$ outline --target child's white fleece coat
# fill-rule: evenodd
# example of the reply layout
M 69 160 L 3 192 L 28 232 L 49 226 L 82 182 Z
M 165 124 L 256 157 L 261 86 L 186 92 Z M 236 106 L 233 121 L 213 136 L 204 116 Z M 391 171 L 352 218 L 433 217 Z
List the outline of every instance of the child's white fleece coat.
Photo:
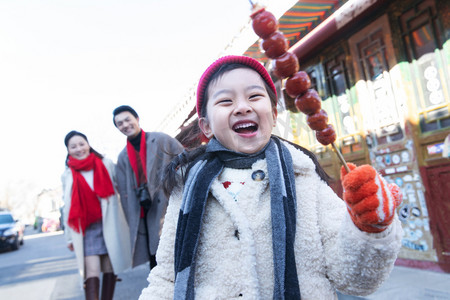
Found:
M 319 177 L 315 171 L 315 166 L 311 159 L 302 152 L 285 143 L 292 155 L 296 180 L 297 216 L 295 244 L 296 264 L 302 299 L 337 299 L 336 289 L 346 294 L 365 295 L 374 292 L 389 275 L 401 245 L 402 229 L 397 217 L 387 230 L 378 234 L 371 234 L 360 231 L 351 221 L 344 202 Z M 273 287 L 273 258 L 270 201 L 266 160 L 260 160 L 254 163 L 251 170 L 224 169 L 221 175 L 213 181 L 203 220 L 196 260 L 195 281 L 195 299 L 272 299 Z M 156 257 L 158 264 L 151 272 L 148 278 L 149 286 L 143 290 L 140 299 L 172 299 L 174 286 L 174 248 L 177 223 L 182 193 L 181 189 L 175 189 L 171 196 Z M 223 185 L 223 181 L 244 182 L 243 189 L 234 198 Z M 253 181 L 250 175 L 257 170 L 263 170 L 267 177 L 262 181 Z

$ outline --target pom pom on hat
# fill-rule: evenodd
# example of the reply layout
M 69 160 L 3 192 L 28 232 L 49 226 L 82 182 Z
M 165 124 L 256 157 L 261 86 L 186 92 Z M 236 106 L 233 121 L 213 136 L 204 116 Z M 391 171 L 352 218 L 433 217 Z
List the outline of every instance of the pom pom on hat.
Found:
M 276 96 L 276 89 L 274 84 L 269 74 L 263 65 L 257 60 L 250 57 L 245 56 L 241 56 L 229 55 L 230 56 L 225 56 L 217 60 L 209 66 L 200 78 L 197 90 L 197 102 L 196 106 L 197 112 L 199 119 L 201 116 L 201 111 L 204 100 L 207 87 L 212 76 L 219 70 L 221 66 L 228 64 L 241 64 L 249 67 L 259 73 L 264 80 L 275 94 Z

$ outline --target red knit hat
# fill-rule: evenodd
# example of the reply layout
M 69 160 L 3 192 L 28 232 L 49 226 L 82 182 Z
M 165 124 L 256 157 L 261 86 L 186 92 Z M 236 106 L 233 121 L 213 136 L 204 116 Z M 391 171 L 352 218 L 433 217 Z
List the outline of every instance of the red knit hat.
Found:
M 214 63 L 209 66 L 200 78 L 197 90 L 197 102 L 196 106 L 197 112 L 199 119 L 201 116 L 201 107 L 203 103 L 207 87 L 211 78 L 220 67 L 227 64 L 241 64 L 249 67 L 259 73 L 264 80 L 275 94 L 276 96 L 276 89 L 274 84 L 269 74 L 263 65 L 258 61 L 250 57 L 242 56 L 229 55 L 218 59 Z

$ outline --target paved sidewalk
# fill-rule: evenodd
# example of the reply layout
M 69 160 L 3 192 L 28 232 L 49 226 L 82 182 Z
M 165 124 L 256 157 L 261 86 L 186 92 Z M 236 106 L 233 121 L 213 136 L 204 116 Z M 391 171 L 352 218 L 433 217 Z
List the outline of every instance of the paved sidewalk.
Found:
M 362 297 L 358 297 L 339 294 L 339 300 L 438 300 L 450 300 L 450 274 L 429 271 L 399 266 L 395 266 L 388 280 L 374 293 L 368 296 Z M 148 265 L 146 264 L 125 272 L 118 275 L 123 280 L 117 283 L 114 298 L 116 300 L 133 300 L 138 298 L 143 287 L 147 286 L 146 278 L 148 274 Z M 72 277 L 61 278 L 65 283 L 60 286 L 53 295 L 52 300 L 80 300 L 84 299 L 84 295 L 78 284 L 78 274 L 73 274 Z
M 148 285 L 147 279 L 149 271 L 149 265 L 147 263 L 128 270 L 122 273 L 118 274 L 118 276 L 121 280 L 116 285 L 114 295 L 114 300 L 137 300 L 143 288 L 147 287 Z M 50 300 L 85 300 L 83 289 L 80 286 L 79 275 L 75 273 L 69 275 L 60 277 L 51 296 Z M 100 292 L 101 290 L 101 283 L 100 285 Z
M 427 300 L 450 300 L 450 274 L 405 267 L 399 266 L 395 266 L 387 281 L 374 293 L 368 296 L 360 297 L 349 296 L 340 294 L 339 297 L 340 300 L 365 299 L 372 300 Z

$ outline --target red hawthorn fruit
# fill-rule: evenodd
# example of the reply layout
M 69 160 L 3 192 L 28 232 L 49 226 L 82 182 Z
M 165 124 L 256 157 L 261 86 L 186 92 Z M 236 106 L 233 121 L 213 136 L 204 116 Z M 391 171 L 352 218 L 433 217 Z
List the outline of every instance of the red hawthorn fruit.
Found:
M 266 56 L 273 59 L 286 53 L 289 47 L 289 44 L 283 33 L 279 31 L 277 31 L 272 34 L 266 39 L 262 40 L 261 47 L 263 49 Z
M 305 91 L 307 92 L 302 95 L 297 97 L 295 101 L 295 104 L 300 111 L 307 115 L 311 115 L 316 113 L 320 111 L 321 107 L 321 99 L 316 90 L 312 89 Z
M 328 117 L 328 116 L 325 110 L 321 109 L 319 112 L 312 114 L 308 115 L 307 118 L 307 123 L 312 130 L 314 130 L 319 131 L 324 129 L 327 127 Z
M 303 71 L 299 71 L 287 79 L 285 83 L 285 87 L 286 91 L 290 96 L 294 98 L 305 93 L 311 86 L 311 82 L 309 77 L 307 73 Z
M 263 39 L 267 38 L 273 33 L 278 30 L 278 21 L 273 14 L 269 12 L 263 8 L 250 15 L 252 19 L 252 26 L 256 34 Z
M 336 140 L 336 134 L 334 129 L 332 125 L 330 124 L 328 124 L 326 128 L 320 131 L 316 131 L 316 138 L 321 144 L 325 146 L 332 143 Z
M 299 64 L 296 55 L 290 52 L 286 52 L 286 53 L 275 59 L 275 66 L 274 71 L 275 75 L 282 79 L 290 76 L 299 71 Z

